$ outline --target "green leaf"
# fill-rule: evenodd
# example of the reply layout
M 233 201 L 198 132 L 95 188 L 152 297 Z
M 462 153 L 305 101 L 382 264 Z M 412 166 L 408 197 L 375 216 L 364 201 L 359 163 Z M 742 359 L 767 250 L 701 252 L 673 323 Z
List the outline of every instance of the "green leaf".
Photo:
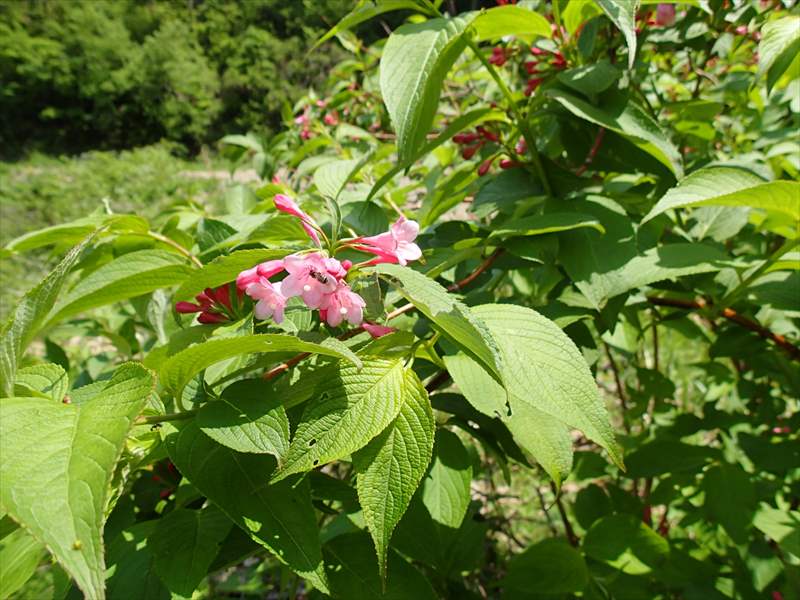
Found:
M 800 29 L 800 16 L 794 15 L 787 15 L 782 18 L 766 22 L 762 29 L 758 50 L 758 70 L 757 75 L 758 79 L 768 73 L 768 91 L 770 91 L 779 78 L 783 74 L 800 51 L 800 37 L 798 33 Z
M 40 562 L 46 554 L 46 549 L 44 545 L 23 529 L 19 528 L 0 540 L 0 598 L 6 599 L 23 586 L 34 574 Z
M 435 424 L 433 414 L 427 393 L 414 372 L 407 369 L 404 375 L 406 379 L 405 393 L 399 413 L 384 431 L 352 457 L 358 475 L 357 490 L 365 521 L 375 544 L 381 578 L 386 581 L 386 566 L 389 544 L 393 531 L 405 512 L 430 462 L 433 447 Z
M 380 89 L 397 136 L 398 157 L 400 161 L 407 161 L 416 155 L 433 123 L 437 110 L 444 77 L 465 47 L 465 42 L 462 35 L 468 23 L 465 19 L 456 17 L 452 19 L 437 18 L 420 23 L 402 25 L 392 32 L 384 48 L 380 62 Z
M 590 95 L 597 94 L 606 90 L 620 78 L 621 74 L 620 70 L 613 66 L 608 60 L 604 59 L 596 63 L 559 72 L 557 77 L 560 82 L 575 90 L 585 95 Z
M 720 166 L 722 167 L 710 167 L 693 172 L 665 194 L 645 217 L 643 223 L 669 210 L 689 206 L 745 206 L 787 214 L 796 220 L 800 219 L 800 182 L 792 181 L 777 181 L 767 182 L 751 172 L 744 169 Z
M 374 558 L 369 540 L 364 532 L 341 534 L 325 545 L 326 562 L 330 565 L 329 577 L 336 598 L 366 600 L 404 600 L 408 599 L 421 600 L 435 600 L 437 596 L 427 579 L 415 568 L 395 552 L 391 550 L 388 557 L 389 573 L 387 580 L 382 580 L 375 568 Z
M 243 380 L 228 386 L 222 394 L 219 400 L 206 403 L 199 409 L 196 419 L 199 426 L 204 433 L 219 443 L 239 452 L 273 454 L 279 461 L 288 449 L 289 439 L 289 423 L 280 395 L 269 395 L 271 389 L 265 382 L 258 380 Z
M 88 239 L 71 250 L 57 266 L 35 287 L 24 296 L 0 331 L 0 379 L 5 395 L 12 394 L 17 366 L 29 343 L 38 332 L 47 314 L 55 302 L 69 272 L 75 264 L 90 240 Z
M 487 121 L 504 119 L 504 113 L 487 108 L 481 108 L 469 112 L 456 118 L 434 139 L 429 141 L 407 159 L 400 161 L 382 176 L 373 186 L 367 196 L 367 200 L 371 199 L 381 189 L 398 174 L 404 171 L 422 157 L 428 155 L 435 149 L 461 131 Z
M 531 309 L 514 305 L 489 304 L 473 307 L 473 313 L 485 323 L 498 345 L 502 358 L 502 380 L 509 395 L 583 433 L 608 451 L 611 459 L 622 468 L 622 454 L 615 440 L 606 408 L 594 379 L 581 353 L 572 341 L 557 325 Z M 558 453 L 563 456 L 563 449 Z
M 754 517 L 754 526 L 777 543 L 783 550 L 792 554 L 800 559 L 800 512 L 774 508 L 762 502 Z
M 361 162 L 354 159 L 352 160 L 333 160 L 322 165 L 314 171 L 313 179 L 316 187 L 320 194 L 331 199 L 337 199 L 341 191 L 349 180 L 356 166 Z
M 338 370 L 332 374 L 321 395 L 306 406 L 281 468 L 275 475 L 274 480 L 279 480 L 292 474 L 306 471 L 344 457 L 362 448 L 385 429 L 397 416 L 406 397 L 415 392 L 417 380 L 406 372 L 400 359 L 388 360 L 370 358 L 365 361 L 363 368 L 359 369 L 351 365 L 340 364 Z
M 756 506 L 756 491 L 750 475 L 738 465 L 734 464 L 723 463 L 711 467 L 703 475 L 702 487 L 705 493 L 705 501 L 703 507 L 709 521 L 721 525 L 731 538 L 738 545 L 746 544 L 754 515 Z
M 511 35 L 529 40 L 535 36 L 550 38 L 552 34 L 550 24 L 542 15 L 521 6 L 508 5 L 504 6 L 497 6 L 484 11 L 473 19 L 471 26 L 475 33 L 476 41 L 496 40 Z
M 453 529 L 458 529 L 463 520 L 470 502 L 470 485 L 472 478 L 472 464 L 466 449 L 457 435 L 446 429 L 439 429 L 436 433 L 434 449 L 434 458 L 424 482 L 422 500 L 432 519 L 437 523 Z
M 571 230 L 586 227 L 593 228 L 602 234 L 606 232 L 598 220 L 591 215 L 565 212 L 566 213 L 549 213 L 510 221 L 511 225 L 501 225 L 493 229 L 488 238 L 505 238 L 523 236 L 532 236 Z
M 471 311 L 444 288 L 433 280 L 420 273 L 409 268 L 394 264 L 383 264 L 376 267 L 377 272 L 392 277 L 400 286 L 400 292 L 419 310 L 441 329 L 445 336 L 476 357 L 483 366 L 500 378 L 500 356 L 495 343 L 485 325 Z
M 581 554 L 562 540 L 548 539 L 530 546 L 522 553 L 511 558 L 506 576 L 499 582 L 505 592 L 505 597 L 510 598 L 530 594 L 568 594 L 582 591 L 588 583 L 589 575 L 587 567 Z
M 345 359 L 360 367 L 360 359 L 340 344 L 318 344 L 304 341 L 296 337 L 282 334 L 256 334 L 242 336 L 211 339 L 189 347 L 171 356 L 164 362 L 159 371 L 161 383 L 178 398 L 186 384 L 202 370 L 225 359 L 245 354 L 258 353 L 293 353 L 308 352 Z
M 275 249 L 249 249 L 234 252 L 228 255 L 221 256 L 208 263 L 201 269 L 192 271 L 191 275 L 186 279 L 176 291 L 174 297 L 175 301 L 190 300 L 208 287 L 214 288 L 236 280 L 239 273 L 265 261 L 282 258 L 291 252 L 289 250 Z
M 19 370 L 16 375 L 16 379 L 14 383 L 14 391 L 16 396 L 38 396 L 48 398 L 58 402 L 62 401 L 70 386 L 69 378 L 61 366 L 51 363 L 46 363 L 37 365 L 32 365 Z
M 587 1 L 585 2 L 568 2 L 562 13 L 562 22 L 570 36 L 571 36 L 583 25 L 596 16 L 602 14 L 600 7 L 594 2 Z
M 173 286 L 184 280 L 193 270 L 182 256 L 162 250 L 141 250 L 126 254 L 106 264 L 79 281 L 53 309 L 48 323 L 54 323 L 67 317 L 90 309 L 149 293 L 160 288 Z
M 625 38 L 628 49 L 628 68 L 631 69 L 634 64 L 637 45 L 636 30 L 636 15 L 639 4 L 639 0 L 595 0 L 602 10 L 623 34 Z
M 634 516 L 626 514 L 616 514 L 601 518 L 589 529 L 583 541 L 583 548 L 586 554 L 593 559 L 605 562 L 627 574 L 638 575 L 648 573 L 664 564 L 669 556 L 669 543 Z
M 283 562 L 323 591 L 327 591 L 315 513 L 311 503 L 310 491 L 307 481 L 288 480 L 274 485 L 267 483 L 276 463 L 270 455 L 242 454 L 218 444 L 202 432 L 193 421 L 179 430 L 167 423 L 162 430 L 170 457 L 180 472 L 207 498 L 222 509 L 229 518 Z
M 104 215 L 100 216 L 92 216 L 30 232 L 12 240 L 4 247 L 8 250 L 14 252 L 22 252 L 50 245 L 75 245 L 102 227 L 107 227 L 109 231 L 117 233 L 147 233 L 149 227 L 147 221 L 140 217 L 132 215 Z
M 158 524 L 157 519 L 135 523 L 124 530 L 108 542 L 107 555 L 108 568 L 107 575 L 107 595 L 110 600 L 170 600 L 171 595 L 155 572 L 155 558 L 148 541 Z
M 211 506 L 200 510 L 175 509 L 159 519 L 153 532 L 148 539 L 148 544 L 155 559 L 154 564 L 155 571 L 171 592 L 189 598 L 207 574 L 208 569 L 219 552 L 221 544 L 230 531 L 232 523 L 218 508 Z
M 374 4 L 369 0 L 362 2 L 354 9 L 342 18 L 339 22 L 316 41 L 311 50 L 315 49 L 328 40 L 340 33 L 349 30 L 358 25 L 384 13 L 405 9 L 419 12 L 422 8 L 420 4 L 412 0 L 382 0 L 379 4 Z
M 117 368 L 112 377 L 96 390 L 94 397 L 79 406 L 44 401 L 33 398 L 9 398 L 0 403 L 0 455 L 4 456 L 0 469 L 0 506 L 39 540 L 46 545 L 88 598 L 104 599 L 104 561 L 102 535 L 110 481 L 130 428 L 153 388 L 152 374 L 137 363 L 128 363 Z
M 667 167 L 679 178 L 683 176 L 682 158 L 677 149 L 669 140 L 668 134 L 662 130 L 658 123 L 637 104 L 630 100 L 623 101 L 617 100 L 601 107 L 594 106 L 576 96 L 558 89 L 548 89 L 546 94 L 557 101 L 574 115 L 620 134 L 644 151 L 651 155 Z
M 572 441 L 569 430 L 561 421 L 531 406 L 528 402 L 509 393 L 472 359 L 463 354 L 444 357 L 447 369 L 459 389 L 468 401 L 480 412 L 491 417 L 499 417 L 507 426 L 517 443 L 537 461 L 559 487 L 572 468 Z

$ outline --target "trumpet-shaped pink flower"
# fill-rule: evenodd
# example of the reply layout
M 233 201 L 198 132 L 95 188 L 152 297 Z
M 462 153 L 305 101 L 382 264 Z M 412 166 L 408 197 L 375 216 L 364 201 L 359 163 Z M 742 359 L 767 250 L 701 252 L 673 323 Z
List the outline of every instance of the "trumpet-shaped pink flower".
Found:
M 363 308 L 367 305 L 362 297 L 356 293 L 343 281 L 338 281 L 335 290 L 323 297 L 323 303 L 320 307 L 320 312 L 323 319 L 331 326 L 337 326 L 345 319 L 351 324 L 356 326 L 361 324 L 363 320 Z
M 268 278 L 284 270 L 283 259 L 264 262 L 250 269 L 243 271 L 237 276 L 236 283 L 239 290 L 244 291 L 250 284 L 258 282 L 261 277 Z
M 319 308 L 325 296 L 336 290 L 338 275 L 343 269 L 337 259 L 325 259 L 320 253 L 310 253 L 312 254 L 287 256 L 284 260 L 284 265 L 289 275 L 282 281 L 282 292 L 285 297 L 301 296 L 303 300 L 309 308 Z
M 300 219 L 302 227 L 310 238 L 319 246 L 320 242 L 317 232 L 319 227 L 312 217 L 303 211 L 290 197 L 283 194 L 276 194 L 274 198 L 275 205 L 278 210 L 296 217 Z
M 417 260 L 422 256 L 421 250 L 414 242 L 419 232 L 419 223 L 401 217 L 390 227 L 390 231 L 374 236 L 355 239 L 356 243 L 353 247 L 359 250 L 376 254 L 378 258 L 370 262 L 374 264 L 384 262 L 405 265 L 410 261 Z
M 287 299 L 282 293 L 282 282 L 272 283 L 264 277 L 261 277 L 258 282 L 250 284 L 246 290 L 247 295 L 257 301 L 255 305 L 254 312 L 256 319 L 264 320 L 271 318 L 277 323 L 281 323 L 284 319 L 284 311 Z

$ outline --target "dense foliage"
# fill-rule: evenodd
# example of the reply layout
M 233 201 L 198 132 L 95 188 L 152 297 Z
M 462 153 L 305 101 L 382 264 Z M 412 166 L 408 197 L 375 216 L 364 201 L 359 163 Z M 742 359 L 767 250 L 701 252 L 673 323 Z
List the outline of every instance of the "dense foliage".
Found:
M 800 147 L 796 138 L 800 105 L 799 14 L 780 2 L 637 3 L 630 0 L 502 3 L 486 10 L 446 14 L 449 3 L 420 0 L 362 2 L 327 34 L 351 54 L 332 71 L 324 92 L 299 100 L 278 136 L 234 135 L 222 139 L 226 159 L 259 173 L 261 185 L 232 187 L 219 201 L 174 201 L 152 219 L 106 211 L 18 236 L 5 245 L 6 261 L 50 247 L 60 263 L 22 299 L 5 326 L 0 347 L 0 526 L 0 597 L 154 598 L 243 596 L 297 598 L 791 598 L 800 594 L 800 368 Z M 398 10 L 413 15 L 375 45 L 360 43 L 352 28 Z
M 53 0 L 3 0 L 0 4 L 0 134 L 3 155 L 12 156 L 32 146 L 52 152 L 54 148 L 70 151 L 101 147 L 128 148 L 165 138 L 195 147 L 200 143 L 213 141 L 231 130 L 268 131 L 279 124 L 282 107 L 304 93 L 307 86 L 323 82 L 328 69 L 342 56 L 335 47 L 307 57 L 307 49 L 320 31 L 345 13 L 349 4 L 346 0 L 320 2 L 304 1 L 249 0 L 239 3 L 210 0 L 198 2 L 169 2 L 162 0 L 75 0 L 68 2 Z

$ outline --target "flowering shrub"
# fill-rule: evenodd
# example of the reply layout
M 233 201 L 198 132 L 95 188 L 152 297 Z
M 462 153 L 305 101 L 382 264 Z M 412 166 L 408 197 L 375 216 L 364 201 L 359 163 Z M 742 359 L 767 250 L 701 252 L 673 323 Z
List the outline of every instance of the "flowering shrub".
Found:
M 1 594 L 82 593 L 88 598 L 220 597 L 252 593 L 282 598 L 788 598 L 798 595 L 798 426 L 800 166 L 795 132 L 800 106 L 795 34 L 800 17 L 779 3 L 711 1 L 660 5 L 624 1 L 506 2 L 475 12 L 443 14 L 441 1 L 362 2 L 330 32 L 353 56 L 338 67 L 322 99 L 311 93 L 285 114 L 286 131 L 266 141 L 247 134 L 222 139 L 234 168 L 249 160 L 264 180 L 256 187 L 233 186 L 219 201 L 177 203 L 152 223 L 135 215 L 99 214 L 24 235 L 7 244 L 7 255 L 51 247 L 62 262 L 20 302 L 3 332 L 0 361 L 4 397 L 0 401 L 0 557 L 15 556 L 0 578 Z M 401 9 L 411 16 L 384 41 L 368 49 L 351 32 L 360 23 Z

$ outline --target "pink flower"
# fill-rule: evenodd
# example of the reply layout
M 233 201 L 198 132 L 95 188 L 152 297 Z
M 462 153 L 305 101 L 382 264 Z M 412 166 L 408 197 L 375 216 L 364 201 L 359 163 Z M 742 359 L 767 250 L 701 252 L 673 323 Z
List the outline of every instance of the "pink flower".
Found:
M 397 331 L 395 328 L 365 322 L 361 325 L 363 329 L 368 332 L 373 339 L 376 339 L 394 332 Z
M 676 10 L 674 5 L 661 3 L 657 5 L 656 16 L 656 25 L 667 27 L 670 26 L 675 22 Z
M 349 286 L 343 281 L 338 281 L 336 288 L 334 291 L 324 296 L 322 306 L 320 306 L 322 316 L 330 326 L 337 326 L 345 319 L 352 325 L 361 325 L 363 318 L 363 308 L 367 305 L 362 297 L 351 290 Z
M 330 126 L 337 125 L 339 121 L 338 112 L 334 110 L 334 111 L 330 112 L 325 115 L 323 119 L 324 123 Z
M 344 270 L 338 260 L 324 258 L 319 252 L 303 255 L 290 255 L 283 260 L 286 271 L 290 274 L 282 281 L 282 293 L 286 298 L 300 296 L 309 308 L 320 308 L 325 295 L 332 293 L 337 287 L 337 276 Z
M 283 194 L 275 194 L 274 199 L 275 206 L 278 210 L 296 217 L 300 219 L 302 227 L 311 239 L 319 246 L 320 242 L 317 232 L 319 227 L 312 217 L 300 209 L 296 202 L 289 197 Z
M 240 291 L 244 291 L 250 285 L 259 281 L 260 277 L 268 278 L 284 270 L 283 260 L 272 260 L 260 264 L 255 267 L 244 271 L 239 274 L 236 279 L 237 287 Z
M 398 263 L 405 266 L 409 261 L 418 260 L 422 255 L 421 249 L 414 242 L 419 232 L 419 223 L 401 217 L 391 226 L 389 231 L 375 236 L 358 238 L 354 247 L 359 250 L 375 254 L 379 257 L 373 264 L 381 262 Z
M 257 301 L 254 310 L 255 317 L 261 320 L 265 320 L 271 317 L 277 323 L 281 323 L 284 319 L 284 311 L 287 299 L 282 293 L 281 286 L 281 282 L 273 283 L 264 277 L 261 277 L 258 282 L 250 284 L 246 290 L 247 295 Z

